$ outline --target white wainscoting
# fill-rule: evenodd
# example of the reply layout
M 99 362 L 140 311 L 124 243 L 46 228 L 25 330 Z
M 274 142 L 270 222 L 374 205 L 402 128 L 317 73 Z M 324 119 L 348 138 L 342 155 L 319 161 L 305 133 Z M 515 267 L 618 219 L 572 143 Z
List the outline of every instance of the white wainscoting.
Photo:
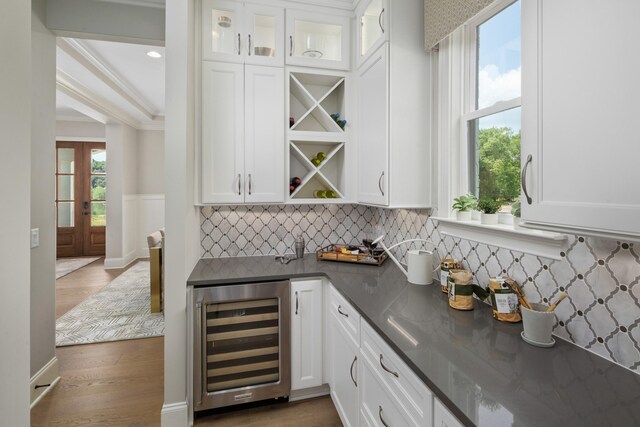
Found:
M 144 258 L 149 257 L 149 253 L 146 236 L 164 227 L 165 216 L 165 198 L 164 194 L 138 194 L 138 235 L 136 243 L 137 245 L 137 258 Z
M 164 194 L 135 194 L 133 195 L 124 195 L 122 205 L 122 252 L 123 256 L 120 258 L 109 258 L 105 259 L 105 269 L 114 269 L 123 268 L 139 258 L 145 258 L 149 257 L 149 253 L 146 238 L 147 235 L 164 227 L 164 216 L 165 198 Z

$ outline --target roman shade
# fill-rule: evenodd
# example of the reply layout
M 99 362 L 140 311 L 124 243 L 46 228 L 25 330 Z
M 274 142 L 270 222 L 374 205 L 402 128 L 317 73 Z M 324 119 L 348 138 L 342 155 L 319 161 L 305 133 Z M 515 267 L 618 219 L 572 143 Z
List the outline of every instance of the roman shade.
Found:
M 494 1 L 495 0 L 425 0 L 424 4 L 425 26 L 425 45 L 426 49 L 432 49 L 444 38 L 465 22 Z

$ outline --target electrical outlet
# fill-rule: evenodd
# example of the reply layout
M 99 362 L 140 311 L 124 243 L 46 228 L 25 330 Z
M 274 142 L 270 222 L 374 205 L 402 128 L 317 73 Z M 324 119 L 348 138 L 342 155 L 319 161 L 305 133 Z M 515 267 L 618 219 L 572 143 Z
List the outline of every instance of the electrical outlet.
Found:
M 39 228 L 34 228 L 36 229 L 31 229 L 31 247 L 32 249 L 38 247 L 39 245 Z

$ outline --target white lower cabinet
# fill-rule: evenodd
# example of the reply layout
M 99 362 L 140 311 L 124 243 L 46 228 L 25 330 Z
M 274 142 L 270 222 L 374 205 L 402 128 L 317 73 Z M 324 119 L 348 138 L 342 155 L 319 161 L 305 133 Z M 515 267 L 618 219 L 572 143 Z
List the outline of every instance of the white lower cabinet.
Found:
M 323 385 L 323 342 L 322 338 L 323 312 L 323 279 L 291 280 L 290 292 L 291 312 L 291 390 L 300 390 Z
M 348 337 L 346 332 L 334 313 L 331 320 L 332 324 L 332 339 L 331 344 L 332 348 L 331 357 L 332 370 L 331 383 L 331 396 L 344 425 L 354 427 L 358 425 L 358 412 L 359 408 L 358 395 L 358 383 L 359 373 L 358 373 L 360 362 L 358 349 Z
M 438 399 L 434 398 L 434 427 L 462 427 L 462 423 L 459 422 L 444 406 Z

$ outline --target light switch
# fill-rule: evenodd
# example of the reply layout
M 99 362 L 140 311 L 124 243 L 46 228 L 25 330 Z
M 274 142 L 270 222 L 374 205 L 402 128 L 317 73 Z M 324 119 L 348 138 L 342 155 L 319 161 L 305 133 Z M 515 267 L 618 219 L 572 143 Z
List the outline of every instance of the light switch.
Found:
M 36 229 L 31 229 L 31 247 L 32 249 L 38 247 L 39 245 L 39 228 L 34 228 Z

